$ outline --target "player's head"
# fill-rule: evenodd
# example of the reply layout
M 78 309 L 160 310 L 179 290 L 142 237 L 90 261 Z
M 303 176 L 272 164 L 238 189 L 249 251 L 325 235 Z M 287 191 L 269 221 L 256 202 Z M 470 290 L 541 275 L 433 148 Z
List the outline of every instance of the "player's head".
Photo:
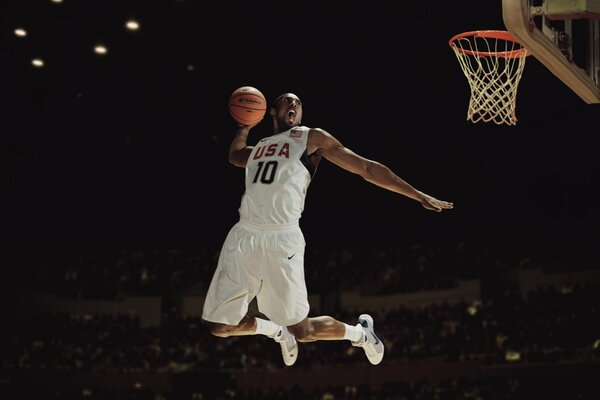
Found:
M 273 120 L 273 124 L 275 132 L 282 132 L 290 128 L 301 124 L 302 116 L 302 104 L 298 96 L 292 93 L 284 93 L 276 98 L 270 108 L 269 113 Z

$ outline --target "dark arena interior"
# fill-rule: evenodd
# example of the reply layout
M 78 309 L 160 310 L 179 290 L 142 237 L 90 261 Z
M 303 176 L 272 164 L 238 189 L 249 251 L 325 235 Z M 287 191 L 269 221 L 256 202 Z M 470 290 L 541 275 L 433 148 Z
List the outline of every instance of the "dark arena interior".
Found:
M 456 33 L 486 29 L 504 29 L 501 1 L 419 2 L 260 2 L 173 0 L 142 1 L 0 0 L 0 247 L 2 327 L 0 331 L 0 398 L 80 400 L 525 400 L 600 400 L 600 230 L 600 159 L 597 155 L 598 104 L 586 104 L 534 57 L 527 58 L 516 100 L 517 123 L 513 126 L 467 121 L 470 87 L 448 42 Z M 343 339 L 300 343 L 296 364 L 284 366 L 279 345 L 262 334 L 224 338 L 213 336 L 202 316 L 203 303 L 228 229 L 238 221 L 245 171 L 228 163 L 228 150 L 237 126 L 226 109 L 230 93 L 244 85 L 259 88 L 269 102 L 289 91 L 303 99 L 303 125 L 327 130 L 353 152 L 384 164 L 420 191 L 454 203 L 453 209 L 433 213 L 409 198 L 380 188 L 324 159 L 312 179 L 300 224 L 306 240 L 304 268 L 311 317 L 324 314 L 353 325 L 361 312 L 373 315 L 386 355 L 380 365 L 370 365 L 362 351 Z M 271 133 L 269 114 L 250 133 L 248 145 Z M 264 317 L 253 300 L 249 315 Z

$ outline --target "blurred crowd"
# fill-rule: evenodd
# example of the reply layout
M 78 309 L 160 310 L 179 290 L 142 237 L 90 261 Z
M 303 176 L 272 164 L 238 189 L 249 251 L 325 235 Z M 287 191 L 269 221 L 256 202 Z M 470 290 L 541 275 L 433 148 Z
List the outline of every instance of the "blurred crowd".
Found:
M 11 253 L 12 268 L 8 274 L 11 285 L 3 285 L 5 323 L 0 333 L 1 361 L 0 391 L 16 390 L 38 398 L 83 399 L 186 399 L 193 400 L 218 399 L 403 399 L 585 399 L 600 398 L 600 388 L 588 375 L 598 374 L 600 363 L 600 323 L 600 279 L 536 288 L 525 293 L 509 285 L 481 299 L 414 305 L 391 304 L 361 311 L 373 314 L 386 347 L 385 366 L 393 366 L 476 363 L 480 367 L 581 366 L 581 373 L 564 375 L 519 373 L 505 377 L 454 377 L 443 380 L 407 382 L 393 379 L 377 388 L 359 382 L 349 386 L 297 385 L 293 387 L 246 390 L 231 379 L 232 374 L 256 372 L 275 373 L 284 369 L 278 344 L 261 335 L 222 339 L 211 336 L 200 317 L 175 315 L 154 326 L 144 326 L 135 312 L 100 313 L 30 310 L 23 304 L 16 304 L 10 292 L 46 293 L 71 302 L 99 299 L 117 302 L 132 296 L 177 297 L 204 293 L 215 266 L 219 250 L 168 249 L 164 250 L 80 249 L 74 254 L 55 248 L 53 252 Z M 544 260 L 533 248 L 510 252 L 459 242 L 451 245 L 403 244 L 371 248 L 318 248 L 307 251 L 307 283 L 309 291 L 324 295 L 345 290 L 358 290 L 364 297 L 389 294 L 430 292 L 457 287 L 461 281 L 494 279 L 517 269 L 544 268 Z M 340 368 L 370 368 L 362 352 L 347 341 L 300 343 L 300 356 L 293 371 L 332 371 Z M 82 373 L 104 375 L 161 374 L 171 382 L 169 392 L 157 391 L 144 384 L 126 388 L 120 387 L 52 384 L 27 386 L 27 378 L 56 374 Z M 357 313 L 338 306 L 329 315 L 353 324 Z M 550 272 L 570 272 L 590 266 L 555 263 L 548 266 Z M 214 376 L 219 385 L 197 383 L 202 376 Z M 176 384 L 183 376 L 195 383 Z
M 600 325 L 590 322 L 600 320 L 600 281 L 559 291 L 553 288 L 542 289 L 524 298 L 516 293 L 495 301 L 451 304 L 445 303 L 415 308 L 400 307 L 388 309 L 386 313 L 376 310 L 368 310 L 379 323 L 380 333 L 386 345 L 386 364 L 422 362 L 456 362 L 476 360 L 484 364 L 555 362 L 598 359 L 600 352 Z M 156 327 L 142 328 L 134 315 L 103 315 L 56 313 L 39 313 L 18 317 L 2 331 L 2 367 L 7 368 L 27 368 L 116 372 L 159 372 L 198 371 L 214 369 L 273 370 L 281 367 L 280 346 L 263 336 L 232 337 L 225 340 L 211 336 L 200 318 L 190 317 L 167 321 Z M 301 343 L 301 356 L 293 368 L 316 368 L 337 365 L 367 365 L 364 354 L 346 341 Z M 336 317 L 352 324 L 356 316 L 341 312 Z
M 180 293 L 203 293 L 207 288 L 218 258 L 220 248 L 131 249 L 105 248 L 79 248 L 75 251 L 68 247 L 53 246 L 36 249 L 26 248 L 16 248 L 7 253 L 13 266 L 8 272 L 12 287 L 18 286 L 25 289 L 56 294 L 63 298 L 100 299 L 114 299 L 132 295 L 157 296 L 174 290 Z M 455 243 L 392 243 L 376 247 L 327 247 L 311 245 L 307 247 L 305 258 L 305 274 L 309 292 L 320 293 L 335 290 L 356 289 L 369 295 L 437 290 L 455 287 L 460 280 L 479 279 L 483 271 L 504 271 L 516 266 L 525 267 L 534 263 L 535 248 L 511 249 L 504 246 L 481 245 L 460 241 Z M 570 263 L 562 268 L 573 267 Z

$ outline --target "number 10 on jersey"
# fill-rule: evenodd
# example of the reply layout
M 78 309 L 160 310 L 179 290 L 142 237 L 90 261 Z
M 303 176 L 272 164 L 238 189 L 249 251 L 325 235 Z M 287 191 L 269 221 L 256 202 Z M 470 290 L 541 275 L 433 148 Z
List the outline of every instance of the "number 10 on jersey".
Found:
M 278 163 L 277 161 L 272 160 L 267 162 L 261 161 L 257 163 L 258 167 L 257 171 L 253 179 L 252 183 L 256 183 L 260 178 L 260 182 L 266 184 L 270 184 L 273 182 Z

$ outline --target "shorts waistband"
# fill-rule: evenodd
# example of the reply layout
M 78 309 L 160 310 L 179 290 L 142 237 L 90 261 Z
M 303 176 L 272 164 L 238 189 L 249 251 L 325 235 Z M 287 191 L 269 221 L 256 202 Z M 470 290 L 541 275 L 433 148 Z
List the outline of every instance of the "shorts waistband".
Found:
M 260 231 L 286 230 L 297 228 L 299 227 L 299 222 L 297 221 L 291 223 L 281 224 L 258 224 L 251 222 L 247 220 L 239 220 L 238 224 L 243 227 L 248 229 Z

